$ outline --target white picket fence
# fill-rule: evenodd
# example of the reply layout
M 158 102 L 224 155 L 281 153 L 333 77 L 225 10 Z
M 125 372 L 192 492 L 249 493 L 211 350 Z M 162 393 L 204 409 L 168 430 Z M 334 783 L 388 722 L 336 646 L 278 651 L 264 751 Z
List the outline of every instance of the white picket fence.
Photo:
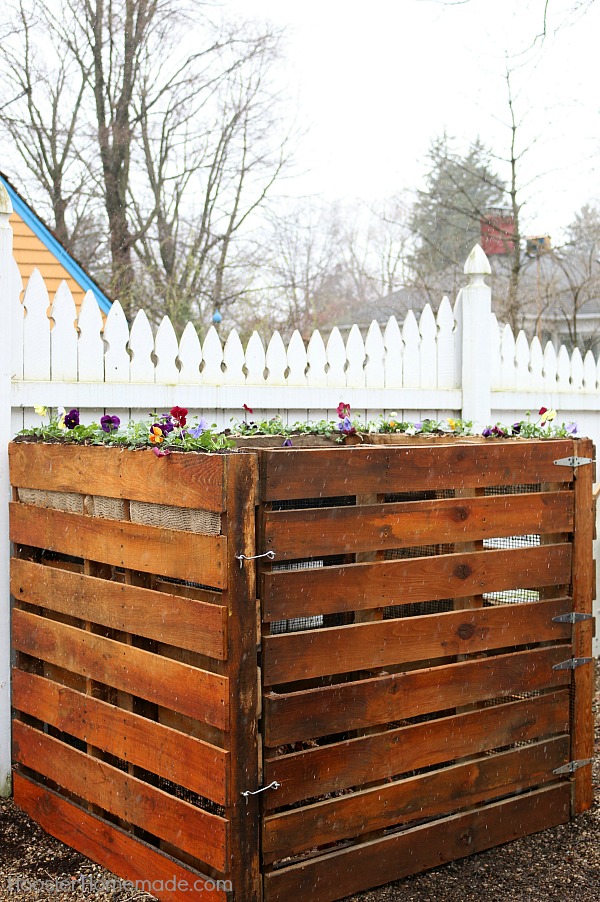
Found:
M 445 297 L 436 313 L 427 305 L 418 317 L 409 311 L 401 326 L 393 316 L 383 329 L 374 321 L 364 336 L 354 325 L 345 341 L 336 327 L 325 337 L 315 330 L 307 344 L 296 331 L 287 345 L 276 331 L 265 346 L 256 332 L 244 346 L 235 329 L 223 341 L 213 326 L 200 337 L 195 326 L 189 322 L 179 338 L 167 317 L 154 333 L 144 310 L 129 324 L 118 301 L 114 303 L 105 321 L 91 292 L 87 294 L 78 315 L 66 283 L 50 299 L 40 274 L 34 271 L 22 298 L 22 282 L 12 254 L 12 234 L 8 221 L 11 204 L 0 188 L 0 299 L 8 353 L 0 354 L 0 795 L 9 785 L 10 757 L 9 632 L 8 441 L 19 429 L 39 422 L 34 405 L 79 407 L 83 423 L 98 419 L 105 413 L 144 421 L 152 411 L 166 411 L 176 404 L 223 427 L 244 416 L 244 403 L 253 409 L 255 421 L 280 414 L 286 423 L 336 418 L 337 403 L 344 401 L 367 422 L 393 410 L 401 418 L 413 421 L 452 416 L 473 420 L 477 429 L 497 421 L 509 423 L 542 406 L 559 410 L 558 421 L 577 421 L 580 431 L 600 443 L 600 425 L 597 414 L 600 391 L 600 365 L 593 355 L 541 346 L 536 337 L 530 343 L 523 332 L 515 337 L 507 325 L 501 330 L 491 310 L 491 293 L 484 280 L 491 268 L 480 247 L 474 248 L 465 266 L 468 284 L 460 292 L 453 307 Z
M 223 341 L 212 325 L 201 339 L 194 324 L 188 323 L 179 339 L 166 316 L 154 334 L 146 313 L 141 309 L 130 326 L 118 301 L 114 303 L 105 321 L 91 292 L 86 295 L 79 314 L 65 282 L 51 299 L 38 271 L 32 275 L 21 301 L 18 273 L 13 271 L 11 346 L 11 423 L 13 432 L 39 421 L 31 408 L 39 404 L 80 408 L 84 422 L 108 412 L 136 420 L 177 403 L 224 427 L 243 415 L 243 404 L 253 407 L 255 420 L 279 414 L 288 422 L 332 417 L 340 400 L 346 401 L 367 421 L 393 409 L 407 420 L 454 415 L 477 420 L 479 426 L 541 406 L 556 406 L 570 419 L 586 419 L 586 429 L 594 428 L 587 414 L 595 409 L 600 378 L 598 363 L 590 351 L 583 360 L 579 351 L 560 348 L 558 355 L 550 342 L 543 351 L 537 337 L 530 343 L 522 331 L 516 338 L 508 325 L 501 331 L 490 307 L 489 289 L 481 279 L 490 265 L 478 247 L 465 266 L 471 284 L 461 292 L 453 309 L 448 298 L 443 298 L 436 315 L 428 304 L 417 318 L 410 310 L 401 326 L 393 315 L 383 329 L 374 320 L 365 335 L 354 325 L 345 341 L 336 327 L 325 338 L 316 330 L 306 344 L 297 330 L 286 345 L 277 331 L 265 345 L 256 331 L 244 347 L 235 329 Z

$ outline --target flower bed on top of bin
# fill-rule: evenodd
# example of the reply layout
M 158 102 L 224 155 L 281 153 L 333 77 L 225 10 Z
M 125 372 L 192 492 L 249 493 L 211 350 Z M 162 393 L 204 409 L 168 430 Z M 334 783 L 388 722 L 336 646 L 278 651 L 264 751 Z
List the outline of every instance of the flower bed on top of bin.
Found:
M 157 457 L 165 457 L 173 451 L 221 451 L 237 447 L 249 447 L 256 439 L 256 446 L 305 447 L 319 439 L 346 444 L 365 443 L 396 443 L 405 439 L 474 438 L 471 422 L 455 418 L 436 420 L 426 418 L 418 422 L 401 421 L 395 412 L 383 415 L 377 421 L 364 424 L 358 416 L 352 416 L 350 404 L 340 402 L 337 409 L 338 421 L 298 422 L 286 425 L 280 416 L 258 422 L 247 418 L 253 415 L 253 409 L 244 403 L 244 419 L 233 421 L 232 427 L 220 431 L 201 417 L 188 424 L 188 409 L 174 406 L 169 413 L 151 414 L 148 422 L 131 422 L 122 425 L 118 416 L 108 414 L 101 416 L 100 423 L 80 424 L 80 411 L 75 408 L 68 411 L 62 408 L 53 411 L 44 406 L 34 408 L 41 417 L 48 417 L 48 422 L 21 431 L 15 440 L 36 440 L 123 447 L 131 449 L 150 448 Z M 557 412 L 541 406 L 536 419 L 532 419 L 530 412 L 521 420 L 509 425 L 498 423 L 485 427 L 480 434 L 482 438 L 529 438 L 542 439 L 571 437 L 577 434 L 577 426 L 574 422 L 555 424 Z

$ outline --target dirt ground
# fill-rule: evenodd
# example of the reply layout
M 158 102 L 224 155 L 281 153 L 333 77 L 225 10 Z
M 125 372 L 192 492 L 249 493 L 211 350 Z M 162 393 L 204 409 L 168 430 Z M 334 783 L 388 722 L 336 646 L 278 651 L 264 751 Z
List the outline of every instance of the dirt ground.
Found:
M 347 902 L 389 902 L 396 899 L 405 902 L 536 902 L 540 900 L 594 902 L 600 900 L 600 669 L 597 666 L 595 703 L 596 737 L 593 773 L 596 801 L 590 810 L 569 823 L 380 888 L 348 898 Z M 9 800 L 0 800 L 0 902 L 19 902 L 23 900 L 51 900 L 55 902 L 75 902 L 81 898 L 91 902 L 129 902 L 154 899 L 149 894 L 125 887 L 111 874 L 45 833 Z

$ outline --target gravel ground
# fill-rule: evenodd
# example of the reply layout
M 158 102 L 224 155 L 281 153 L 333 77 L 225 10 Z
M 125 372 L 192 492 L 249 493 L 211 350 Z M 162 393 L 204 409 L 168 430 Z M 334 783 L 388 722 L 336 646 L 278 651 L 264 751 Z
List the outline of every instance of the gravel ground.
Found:
M 590 810 L 569 823 L 368 892 L 350 897 L 345 902 L 476 902 L 536 902 L 542 900 L 593 902 L 600 900 L 600 805 L 598 799 L 600 784 L 600 667 L 597 667 L 595 700 L 596 738 L 593 774 L 596 802 Z M 56 902 L 74 902 L 78 899 L 118 902 L 148 901 L 155 898 L 145 893 L 111 885 L 117 878 L 44 832 L 10 801 L 0 800 L 0 902 L 16 902 L 20 900 L 52 900 Z

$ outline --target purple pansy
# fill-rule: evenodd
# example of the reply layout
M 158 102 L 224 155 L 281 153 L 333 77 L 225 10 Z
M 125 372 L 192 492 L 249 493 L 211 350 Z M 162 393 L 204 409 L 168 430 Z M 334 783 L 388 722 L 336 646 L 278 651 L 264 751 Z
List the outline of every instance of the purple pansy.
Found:
M 110 433 L 115 431 L 119 428 L 120 424 L 120 418 L 114 415 L 106 415 L 101 417 L 100 422 L 101 429 L 105 432 Z
M 71 409 L 64 417 L 64 422 L 65 426 L 69 429 L 73 429 L 80 424 L 80 415 L 78 409 Z
M 349 417 L 345 416 L 337 425 L 338 430 L 343 434 L 348 435 L 355 434 L 356 430 L 353 426 L 351 421 Z
M 208 422 L 202 416 L 196 427 L 187 430 L 187 434 L 194 438 L 198 439 L 204 431 L 208 426 Z

